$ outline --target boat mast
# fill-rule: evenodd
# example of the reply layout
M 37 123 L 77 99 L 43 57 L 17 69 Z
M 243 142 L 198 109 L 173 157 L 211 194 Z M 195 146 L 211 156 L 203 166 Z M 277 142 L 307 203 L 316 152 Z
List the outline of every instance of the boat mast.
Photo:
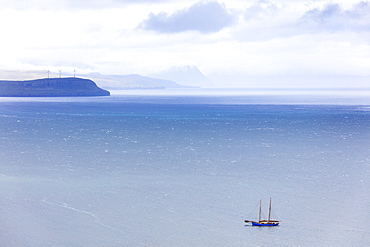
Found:
M 260 204 L 259 211 L 258 222 L 262 221 L 261 220 L 262 208 L 262 201 L 260 198 Z
M 268 222 L 270 222 L 271 210 L 271 199 L 270 197 L 270 201 L 268 213 Z

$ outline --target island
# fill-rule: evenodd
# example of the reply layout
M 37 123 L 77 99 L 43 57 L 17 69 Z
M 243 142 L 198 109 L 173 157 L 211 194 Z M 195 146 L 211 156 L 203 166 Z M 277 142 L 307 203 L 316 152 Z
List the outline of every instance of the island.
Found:
M 7 80 L 0 80 L 0 97 L 59 97 L 82 96 L 109 96 L 111 92 L 98 87 L 95 82 L 89 79 L 78 78 L 74 77 L 68 77 L 64 78 L 44 78 L 40 79 L 19 81 Z

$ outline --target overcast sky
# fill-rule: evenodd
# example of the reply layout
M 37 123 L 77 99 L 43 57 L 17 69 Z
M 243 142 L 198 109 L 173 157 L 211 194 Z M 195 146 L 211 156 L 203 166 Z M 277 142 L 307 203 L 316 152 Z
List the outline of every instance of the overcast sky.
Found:
M 137 1 L 119 0 L 0 0 L 0 70 L 25 69 L 61 70 L 72 73 L 75 68 L 77 73 L 98 72 L 106 74 L 138 74 L 145 75 L 167 69 L 173 66 L 196 65 L 203 74 L 212 78 L 234 76 L 310 76 L 314 75 L 327 76 L 370 76 L 370 1 L 346 0 L 327 1 L 323 0 L 300 1 L 286 0 L 242 0 L 208 1 L 177 0 L 173 1 L 161 0 L 141 0 Z

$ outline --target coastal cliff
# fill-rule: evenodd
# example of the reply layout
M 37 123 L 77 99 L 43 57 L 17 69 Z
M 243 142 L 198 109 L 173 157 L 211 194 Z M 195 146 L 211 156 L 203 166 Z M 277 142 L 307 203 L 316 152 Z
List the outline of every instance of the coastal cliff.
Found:
M 47 78 L 32 80 L 17 81 L 5 80 L 0 80 L 0 97 L 57 97 L 80 96 L 109 96 L 110 92 L 106 90 L 99 88 L 93 80 L 71 77 L 65 78 Z

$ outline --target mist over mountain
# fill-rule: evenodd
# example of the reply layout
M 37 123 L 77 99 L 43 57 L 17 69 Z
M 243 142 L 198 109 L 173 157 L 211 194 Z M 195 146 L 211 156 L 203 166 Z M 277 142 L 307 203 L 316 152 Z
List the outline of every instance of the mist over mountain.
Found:
M 185 66 L 177 67 L 179 66 L 176 66 L 172 67 L 167 70 L 156 73 L 153 73 L 149 75 L 151 76 L 162 79 L 175 81 L 184 85 L 190 86 L 205 87 L 211 87 L 214 85 L 213 84 L 209 78 L 202 74 L 198 67 L 194 66 Z
M 264 89 L 357 89 L 359 88 L 370 89 L 370 76 L 341 75 L 273 75 L 269 76 L 249 75 L 218 75 L 210 77 L 216 86 L 222 87 L 226 84 L 230 87 L 250 88 L 251 89 L 255 88 Z

